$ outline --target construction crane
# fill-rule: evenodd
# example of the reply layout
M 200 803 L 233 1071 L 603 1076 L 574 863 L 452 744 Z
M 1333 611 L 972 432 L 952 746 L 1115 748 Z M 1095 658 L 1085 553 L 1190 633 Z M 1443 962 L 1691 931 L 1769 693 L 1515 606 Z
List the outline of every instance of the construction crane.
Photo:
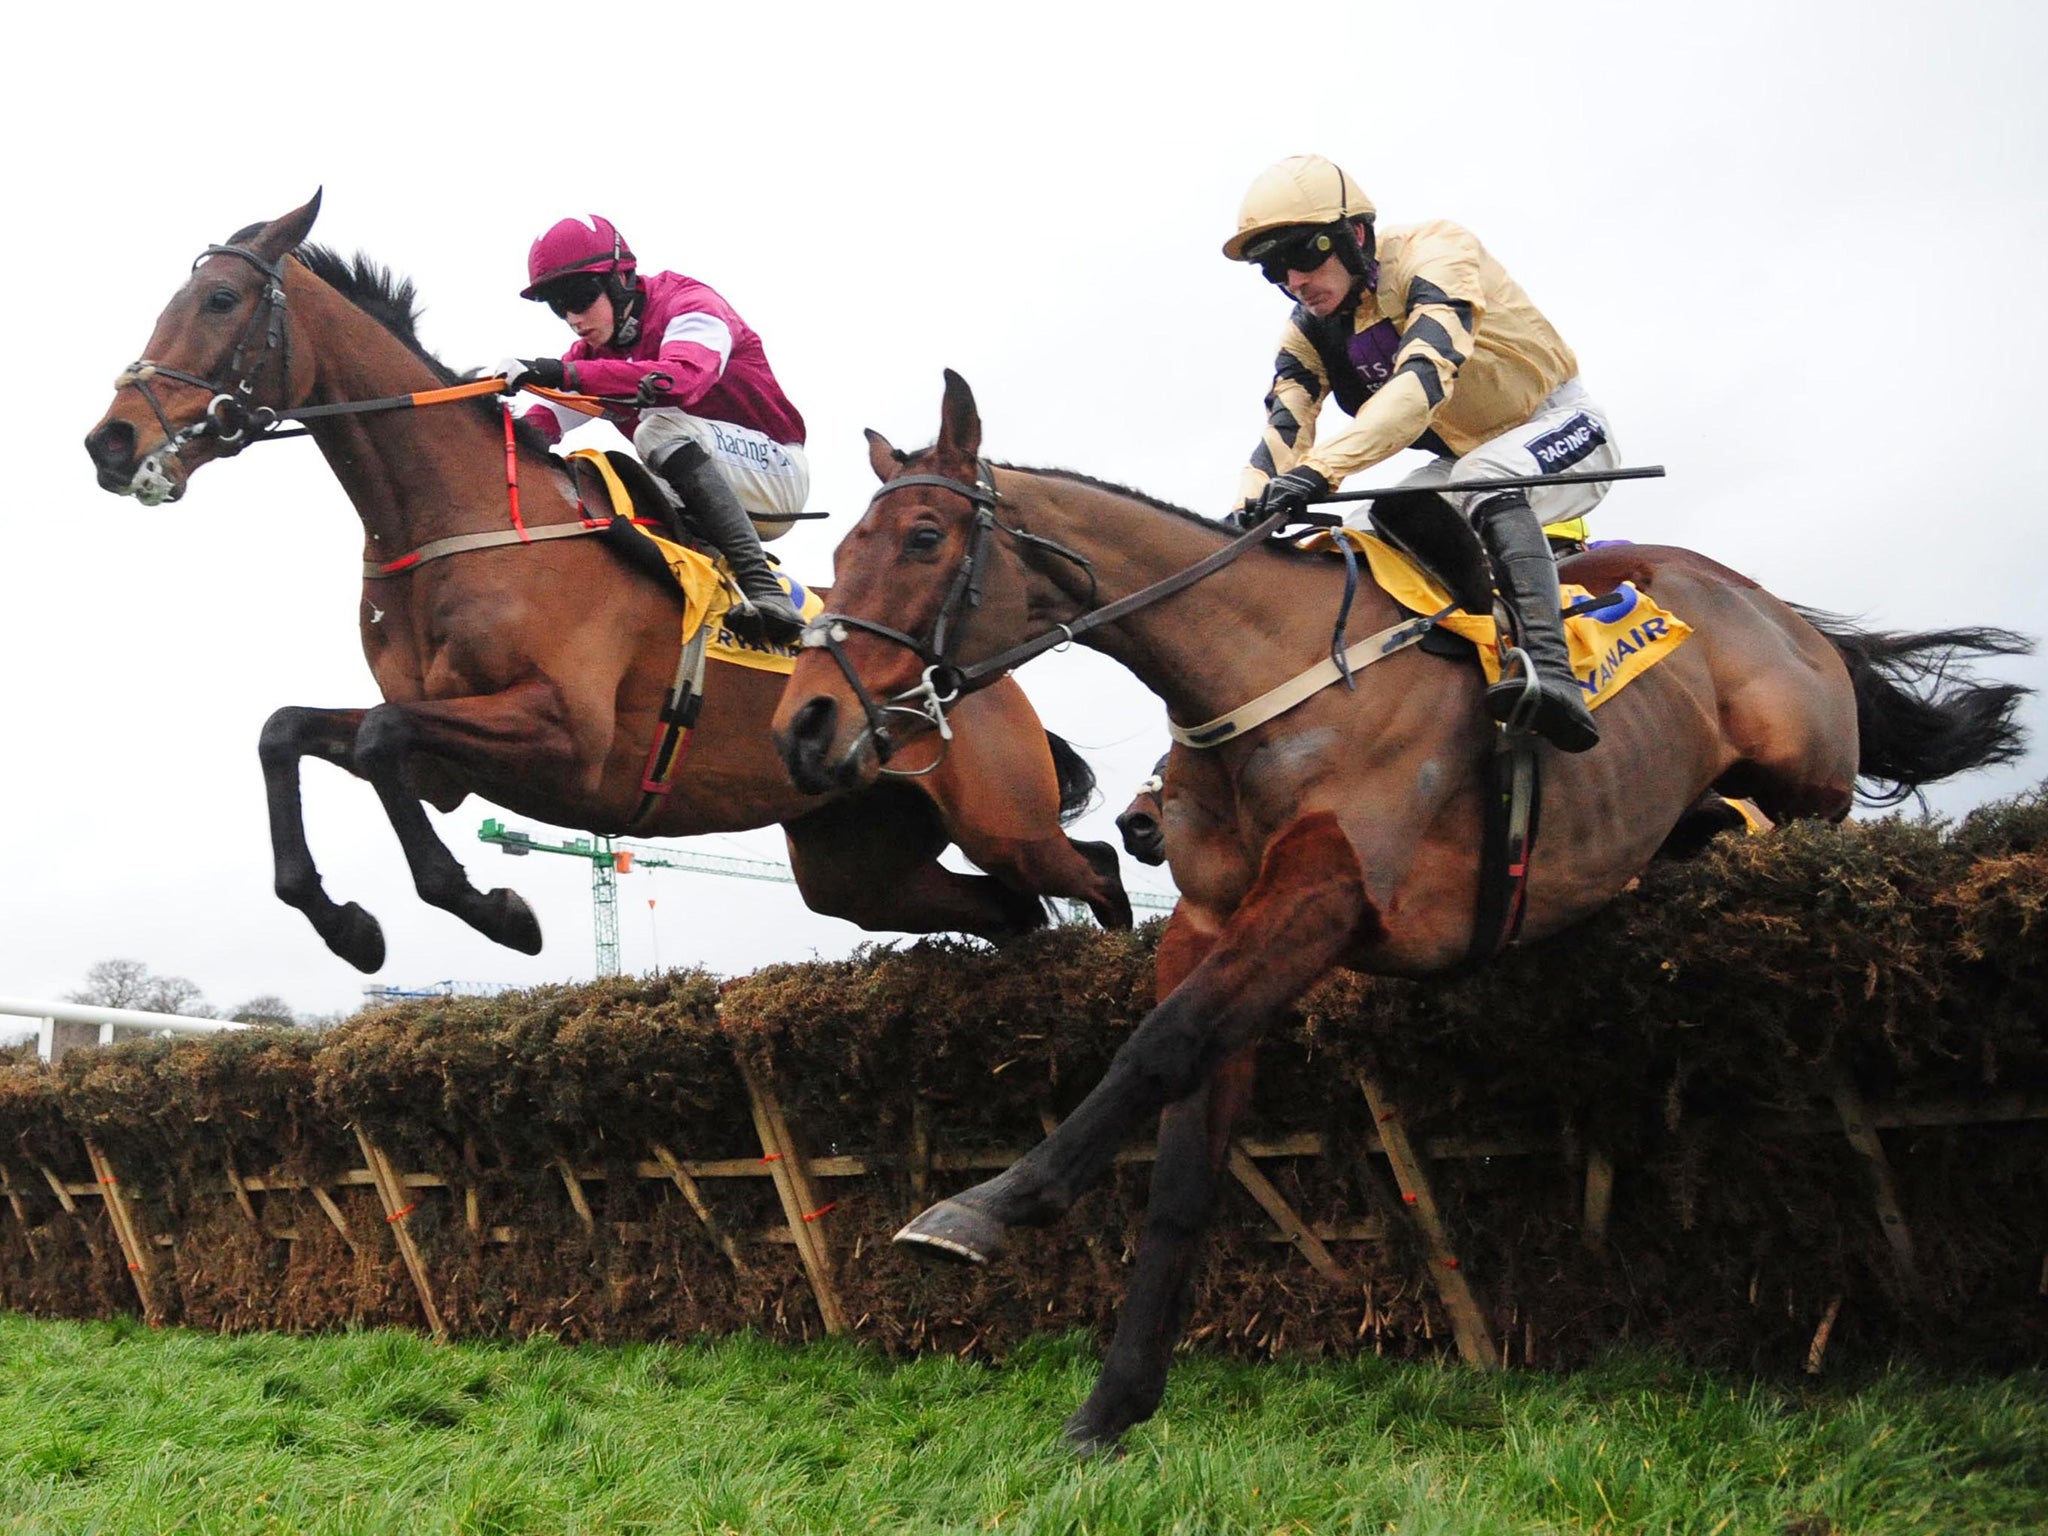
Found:
M 561 843 L 542 843 L 525 831 L 509 828 L 495 818 L 484 820 L 478 835 L 481 841 L 498 845 L 505 854 L 521 856 L 538 851 L 584 858 L 591 866 L 597 976 L 620 974 L 616 877 L 637 867 L 681 870 L 792 885 L 795 878 L 785 864 L 731 855 L 697 853 L 603 836 L 580 837 Z M 1141 910 L 1169 911 L 1177 898 L 1160 893 L 1136 890 L 1127 892 L 1133 908 Z M 1079 920 L 1087 915 L 1083 903 L 1061 901 L 1056 904 L 1067 920 Z
M 600 977 L 620 974 L 616 881 L 619 874 L 629 873 L 634 867 L 676 869 L 792 884 L 793 877 L 785 866 L 773 862 L 733 856 L 690 853 L 603 836 L 580 837 L 561 843 L 541 843 L 526 831 L 509 828 L 495 818 L 485 820 L 478 833 L 480 841 L 497 844 L 508 855 L 523 856 L 537 851 L 584 858 L 591 866 L 595 937 L 596 974 Z

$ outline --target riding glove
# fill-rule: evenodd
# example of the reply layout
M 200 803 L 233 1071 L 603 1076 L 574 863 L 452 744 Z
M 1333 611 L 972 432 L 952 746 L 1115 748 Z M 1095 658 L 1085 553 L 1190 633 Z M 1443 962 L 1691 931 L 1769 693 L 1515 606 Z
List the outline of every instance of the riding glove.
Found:
M 559 358 L 541 357 L 529 359 L 505 358 L 492 370 L 505 378 L 504 392 L 510 393 L 528 384 L 560 390 L 566 383 L 566 366 Z
M 1331 489 L 1330 482 L 1318 472 L 1305 466 L 1298 466 L 1268 481 L 1258 500 L 1258 509 L 1262 516 L 1283 511 L 1290 520 L 1298 519 L 1312 501 L 1328 495 Z

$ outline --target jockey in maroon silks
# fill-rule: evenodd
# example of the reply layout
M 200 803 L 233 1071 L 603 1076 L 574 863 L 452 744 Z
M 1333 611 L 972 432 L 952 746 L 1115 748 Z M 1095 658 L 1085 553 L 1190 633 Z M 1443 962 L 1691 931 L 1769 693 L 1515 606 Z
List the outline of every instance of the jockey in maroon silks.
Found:
M 793 642 L 802 624 L 769 565 L 761 540 L 785 533 L 808 497 L 809 479 L 804 422 L 775 379 L 759 337 L 717 292 L 693 278 L 666 271 L 640 277 L 632 249 L 607 219 L 559 220 L 531 245 L 524 298 L 546 303 L 579 337 L 561 358 L 508 359 L 498 365 L 510 390 L 525 384 L 634 401 L 607 406 L 605 415 L 629 435 L 642 460 L 678 493 L 688 520 L 721 549 L 746 602 L 730 616 L 736 632 L 776 643 Z M 543 400 L 522 416 L 553 441 L 586 417 Z

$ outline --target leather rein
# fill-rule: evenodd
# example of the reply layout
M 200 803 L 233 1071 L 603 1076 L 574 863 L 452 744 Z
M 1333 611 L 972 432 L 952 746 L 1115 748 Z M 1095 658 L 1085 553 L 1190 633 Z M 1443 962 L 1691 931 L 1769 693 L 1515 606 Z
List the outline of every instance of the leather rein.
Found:
M 115 381 L 116 390 L 133 386 L 143 397 L 166 435 L 163 443 L 143 460 L 132 481 L 145 501 L 160 500 L 173 489 L 164 467 L 193 442 L 211 435 L 222 445 L 219 457 L 230 457 L 255 441 L 304 435 L 306 427 L 285 425 L 336 416 L 431 406 L 504 393 L 505 380 L 495 376 L 403 395 L 289 407 L 256 404 L 254 394 L 273 353 L 279 360 L 279 393 L 288 396 L 291 374 L 291 344 L 284 276 L 289 254 L 270 262 L 243 245 L 210 245 L 194 260 L 193 271 L 213 256 L 230 256 L 253 266 L 265 279 L 261 299 L 240 332 L 226 366 L 218 377 L 209 378 L 142 358 L 131 364 Z M 586 518 L 574 523 L 526 527 L 519 513 L 516 449 L 509 402 L 504 406 L 510 529 L 438 539 L 394 560 L 365 563 L 366 580 L 402 574 L 423 563 L 473 549 L 594 533 L 604 525 Z M 200 417 L 184 428 L 175 428 L 151 381 L 159 377 L 207 391 L 211 399 Z M 527 386 L 547 398 L 584 414 L 599 415 L 609 399 Z M 251 351 L 257 333 L 264 337 L 261 350 Z
M 837 611 L 826 611 L 805 628 L 800 643 L 805 649 L 823 649 L 832 656 L 863 711 L 878 758 L 885 765 L 897 747 L 887 724 L 890 715 L 907 715 L 935 728 L 944 742 L 953 736 L 945 710 L 963 697 L 1046 651 L 1063 648 L 1090 632 L 1172 596 L 1230 564 L 1273 532 L 1286 518 L 1278 510 L 1199 562 L 1108 604 L 1095 606 L 1096 578 L 1091 560 L 1068 546 L 1004 522 L 995 511 L 1001 499 L 986 461 L 977 460 L 973 483 L 940 474 L 910 474 L 886 482 L 870 497 L 869 509 L 889 494 L 916 487 L 939 488 L 960 496 L 975 508 L 967 551 L 929 628 L 921 637 L 873 620 Z M 991 542 L 998 533 L 1069 562 L 1087 576 L 1091 595 L 1082 614 L 975 664 L 963 666 L 956 660 L 967 622 L 982 600 L 984 575 Z M 926 664 L 918 684 L 877 704 L 842 648 L 851 631 L 872 634 L 908 650 Z

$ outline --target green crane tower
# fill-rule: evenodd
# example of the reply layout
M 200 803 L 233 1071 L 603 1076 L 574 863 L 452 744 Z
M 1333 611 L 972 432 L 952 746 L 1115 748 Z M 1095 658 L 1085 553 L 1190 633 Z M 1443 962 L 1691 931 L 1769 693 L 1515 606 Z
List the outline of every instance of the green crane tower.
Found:
M 520 856 L 539 851 L 587 859 L 591 867 L 594 921 L 596 974 L 601 977 L 620 974 L 616 881 L 619 874 L 629 872 L 633 867 L 677 869 L 788 884 L 794 880 L 785 865 L 735 856 L 688 853 L 603 836 L 581 837 L 562 843 L 540 843 L 528 832 L 509 828 L 494 818 L 485 820 L 478 833 L 480 841 L 497 844 L 506 854 Z
M 620 974 L 616 876 L 635 867 L 675 869 L 776 883 L 794 883 L 794 875 L 781 863 L 738 856 L 696 853 L 602 836 L 578 837 L 562 843 L 541 843 L 525 831 L 509 828 L 495 818 L 484 820 L 478 834 L 480 841 L 497 844 L 505 854 L 523 856 L 536 851 L 584 858 L 591 866 L 597 976 Z M 1134 910 L 1169 911 L 1177 898 L 1163 893 L 1133 889 L 1126 891 Z M 1061 900 L 1055 904 L 1068 920 L 1084 920 L 1087 915 L 1084 904 Z

